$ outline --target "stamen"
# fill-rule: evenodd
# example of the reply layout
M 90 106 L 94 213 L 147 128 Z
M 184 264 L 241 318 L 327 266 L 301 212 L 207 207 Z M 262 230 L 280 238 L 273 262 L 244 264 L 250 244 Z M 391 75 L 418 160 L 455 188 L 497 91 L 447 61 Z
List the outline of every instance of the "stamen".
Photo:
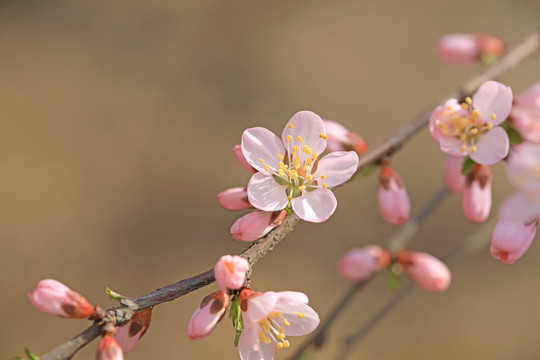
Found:
M 306 315 L 303 313 L 299 313 L 301 312 L 297 313 L 298 318 L 300 318 L 300 319 L 304 317 Z
M 283 344 L 282 342 L 278 342 L 277 344 L 276 342 L 276 348 L 279 350 L 283 349 Z
M 277 336 L 278 339 L 283 340 L 285 338 L 285 334 L 282 332 L 280 332 Z
M 261 342 L 265 342 L 266 338 L 266 337 L 263 331 L 259 331 L 258 333 L 259 339 Z
M 297 139 L 298 142 L 303 142 L 303 140 L 301 136 L 298 136 Z
M 278 172 L 279 176 L 284 177 L 285 175 L 285 173 L 283 169 L 279 169 Z
M 474 145 L 470 147 L 470 153 L 475 153 L 477 150 L 476 145 L 475 147 Z
M 494 120 L 496 119 L 496 114 L 494 113 L 491 114 L 491 119 Z
M 289 128 L 291 128 L 291 130 L 294 126 L 292 122 L 290 125 L 289 123 Z
M 470 105 L 472 104 L 472 99 L 470 97 L 466 97 L 465 100 L 466 103 Z
M 468 104 L 464 103 L 463 104 L 462 102 L 461 107 L 463 110 L 468 110 L 469 106 Z
M 327 183 L 323 183 L 322 186 L 325 190 L 327 186 Z
M 265 165 L 264 167 L 265 171 L 269 171 L 269 165 Z
M 474 135 L 478 134 L 478 130 L 477 128 L 473 128 L 469 131 L 470 133 L 470 134 Z
M 472 111 L 471 116 L 473 120 L 476 120 L 479 116 L 479 111 L 476 109 Z
M 289 326 L 292 324 L 286 319 L 283 319 L 283 324 L 288 327 Z
M 487 129 L 490 130 L 493 128 L 493 124 L 491 123 L 487 123 Z
M 460 137 L 460 141 L 465 141 L 467 137 L 467 135 L 465 134 L 461 134 Z
M 325 140 L 328 140 L 328 136 L 326 135 L 321 133 L 320 135 L 319 133 L 319 138 L 321 138 Z
M 282 161 L 284 161 L 284 155 L 280 154 L 278 154 L 277 157 Z
M 303 191 L 301 192 L 305 191 L 306 187 L 307 186 L 301 185 L 299 187 L 298 185 L 298 190 Z
M 290 346 L 290 344 L 288 340 L 284 340 L 283 344 L 284 348 L 289 348 Z
M 292 136 L 290 135 L 289 134 L 286 138 L 286 142 L 288 142 L 292 141 Z
M 467 145 L 462 145 L 461 150 L 462 153 L 466 152 L 467 147 L 465 146 Z
M 318 153 L 313 153 L 312 156 L 313 160 L 316 160 L 318 157 Z
M 287 196 L 287 198 L 289 201 L 292 200 L 292 196 Z
M 298 145 L 295 145 L 293 148 L 292 152 L 293 150 L 293 152 L 297 152 L 299 148 Z
M 323 179 L 327 178 L 327 176 L 323 174 L 324 175 L 321 175 L 322 180 Z
M 258 161 L 262 163 L 266 162 L 261 158 L 259 158 Z
M 311 154 L 311 151 L 308 145 L 304 145 L 303 148 L 303 152 L 309 155 Z
M 312 174 L 308 174 L 306 178 L 308 181 L 313 179 L 313 178 Z

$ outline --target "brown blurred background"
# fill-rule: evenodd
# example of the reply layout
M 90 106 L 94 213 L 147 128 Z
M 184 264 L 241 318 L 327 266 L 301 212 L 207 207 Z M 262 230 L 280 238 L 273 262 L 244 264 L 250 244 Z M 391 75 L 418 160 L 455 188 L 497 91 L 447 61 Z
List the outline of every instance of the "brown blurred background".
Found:
M 234 241 L 229 234 L 229 227 L 241 214 L 220 209 L 215 194 L 229 187 L 246 185 L 250 175 L 236 163 L 230 149 L 239 142 L 244 128 L 263 125 L 278 133 L 293 113 L 306 108 L 358 131 L 371 144 L 377 143 L 479 69 L 450 69 L 436 59 L 433 46 L 440 35 L 450 32 L 486 32 L 512 42 L 539 25 L 540 2 L 531 0 L 415 1 L 172 1 L 99 0 L 90 2 L 5 0 L 0 2 L 0 100 L 1 298 L 0 359 L 23 354 L 24 346 L 41 355 L 88 326 L 84 321 L 65 320 L 42 314 L 31 307 L 26 295 L 41 278 L 55 277 L 104 307 L 115 305 L 104 295 L 105 286 L 132 297 L 210 268 L 222 254 L 237 253 L 248 245 Z M 540 283 L 540 246 L 536 243 L 525 257 L 511 268 L 492 260 L 487 249 L 454 266 L 451 290 L 443 294 L 415 292 L 370 333 L 355 351 L 355 359 L 540 359 Z M 336 298 L 349 286 L 335 274 L 335 262 L 349 247 L 385 241 L 397 228 L 385 223 L 376 212 L 375 176 L 338 189 L 339 209 L 325 224 L 300 224 L 295 232 L 255 267 L 253 285 L 258 290 L 297 290 L 309 293 L 312 305 L 323 318 Z M 210 338 L 191 343 L 185 335 L 188 318 L 204 296 L 217 288 L 213 285 L 155 309 L 151 330 L 128 359 L 168 358 L 172 359 L 237 358 L 232 326 L 225 320 Z M 395 156 L 394 164 L 406 183 L 415 211 L 440 185 L 443 156 L 425 130 Z M 410 247 L 443 255 L 478 227 L 464 220 L 459 197 L 452 197 L 430 218 Z M 340 340 L 391 295 L 380 278 L 340 319 L 319 359 L 330 359 Z M 500 79 L 519 92 L 540 78 L 540 61 L 537 57 Z M 495 205 L 510 190 L 501 165 L 495 167 Z M 77 358 L 93 359 L 96 343 L 90 344 Z

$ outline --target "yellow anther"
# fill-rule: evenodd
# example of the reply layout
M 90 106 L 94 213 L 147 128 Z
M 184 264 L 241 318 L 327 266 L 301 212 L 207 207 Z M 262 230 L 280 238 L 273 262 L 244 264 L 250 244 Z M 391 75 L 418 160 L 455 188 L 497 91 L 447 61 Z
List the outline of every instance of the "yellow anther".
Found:
M 296 151 L 292 151 L 291 153 L 291 157 L 292 155 L 293 157 L 296 156 Z
M 307 186 L 301 185 L 299 187 L 298 185 L 298 190 L 303 191 L 305 191 L 306 187 Z
M 300 318 L 300 319 L 304 317 L 306 315 L 303 313 L 299 313 L 301 312 L 297 313 L 298 318 Z
M 479 116 L 479 112 L 476 108 L 475 110 L 473 110 L 471 115 L 472 115 L 473 120 L 476 120 Z
M 261 326 L 262 324 L 263 329 L 266 333 L 270 331 L 270 324 L 268 320 L 269 319 L 266 319 L 260 322 Z
M 278 331 L 279 333 L 283 333 L 284 332 L 284 328 L 285 327 L 281 326 Z
M 306 178 L 308 181 L 313 179 L 313 178 L 312 174 L 308 174 Z
M 462 141 L 466 140 L 467 136 L 466 134 L 461 134 L 460 137 L 461 142 Z
M 449 133 L 448 129 L 442 129 L 441 131 L 443 135 L 449 135 Z
M 285 163 L 284 165 L 283 161 L 280 161 L 279 163 L 279 167 L 280 169 L 284 169 L 285 167 Z
M 491 120 L 495 120 L 496 119 L 496 115 L 497 114 L 493 113 L 491 115 Z
M 292 136 L 290 135 L 289 134 L 286 138 L 286 142 L 288 142 L 292 141 Z
M 284 177 L 285 175 L 285 173 L 283 169 L 279 169 L 278 172 L 279 176 Z
M 286 319 L 283 319 L 283 324 L 288 327 L 289 326 L 292 324 Z
M 313 153 L 312 156 L 313 160 L 316 160 L 318 157 L 318 153 Z
M 455 114 L 454 110 L 453 112 L 452 110 L 451 113 L 450 111 L 448 115 L 450 116 L 454 116 Z
M 311 154 L 311 151 L 308 145 L 304 145 L 303 148 L 303 152 L 309 155 Z
M 477 150 L 476 145 L 475 147 L 474 145 L 470 147 L 470 153 L 475 153 Z
M 446 114 L 446 110 L 444 110 L 441 112 L 441 116 L 445 116 Z
M 466 103 L 470 105 L 472 104 L 472 99 L 470 97 L 466 97 L 465 100 Z
M 266 344 L 270 344 L 271 343 L 271 339 L 270 338 L 266 338 L 264 342 Z
M 322 186 L 325 190 L 327 187 L 327 183 L 323 183 Z
M 463 110 L 468 110 L 469 106 L 468 104 L 464 103 L 463 104 L 462 102 L 461 107 Z
M 290 125 L 289 123 L 289 128 L 293 128 L 294 126 L 292 122 Z
M 308 165 L 304 165 L 302 168 L 304 172 L 307 172 L 309 170 L 309 166 Z
M 323 174 L 324 175 L 321 175 L 322 180 L 323 179 L 327 178 L 327 176 Z
M 301 136 L 298 136 L 297 139 L 298 142 L 303 142 L 303 140 Z
M 261 331 L 258 332 L 259 340 L 263 342 L 267 339 L 266 338 L 265 334 Z
M 284 155 L 280 154 L 278 154 L 277 156 L 282 162 L 284 159 Z
M 292 198 L 291 196 L 287 196 L 287 198 L 289 201 L 293 199 Z
M 276 348 L 279 350 L 283 349 L 283 343 L 279 342 L 277 343 L 276 344 Z
M 473 128 L 469 131 L 470 133 L 470 134 L 474 135 L 478 134 L 478 130 L 477 128 Z
M 305 163 L 308 165 L 310 165 L 314 162 L 313 161 L 311 158 L 307 158 L 309 159 L 306 159 Z
M 290 344 L 288 340 L 284 340 L 283 345 L 285 348 L 289 348 L 290 346 Z
M 283 333 L 279 333 L 277 336 L 278 339 L 283 340 L 285 338 L 285 334 Z
M 296 152 L 297 152 L 299 148 L 298 145 L 296 145 L 293 147 L 293 151 Z
M 447 129 L 448 127 L 448 125 L 446 123 L 440 122 L 439 121 L 438 126 L 442 129 Z
M 493 124 L 491 123 L 487 123 L 487 129 L 490 130 L 493 128 Z
M 319 134 L 319 138 L 321 138 L 325 140 L 328 140 L 328 136 L 324 134 Z
M 269 171 L 269 165 L 265 165 L 264 167 L 265 171 Z
M 261 158 L 259 158 L 258 161 L 262 163 L 266 162 Z
M 462 145 L 461 150 L 462 153 L 466 152 L 467 147 L 465 146 L 467 145 Z

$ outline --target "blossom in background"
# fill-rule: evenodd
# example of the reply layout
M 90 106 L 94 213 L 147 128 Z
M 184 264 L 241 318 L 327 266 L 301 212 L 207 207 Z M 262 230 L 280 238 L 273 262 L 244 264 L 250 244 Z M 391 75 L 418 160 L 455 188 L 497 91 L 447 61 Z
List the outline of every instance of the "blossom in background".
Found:
M 538 221 L 536 221 L 530 224 L 526 224 L 520 220 L 501 218 L 496 225 L 493 231 L 490 249 L 492 256 L 508 266 L 512 264 L 523 256 L 533 242 L 536 233 Z
M 459 104 L 456 99 L 449 99 L 444 106 L 437 107 L 431 115 L 429 123 L 429 129 L 432 136 L 439 143 L 441 151 L 451 156 L 462 157 L 469 155 L 471 159 L 480 164 L 489 165 L 495 164 L 506 156 L 509 150 L 509 139 L 505 130 L 498 126 L 507 118 L 512 107 L 512 92 L 510 88 L 500 83 L 493 81 L 486 81 L 471 98 L 467 98 L 463 104 Z
M 97 360 L 124 360 L 123 352 L 121 347 L 112 335 L 105 335 L 101 340 L 98 346 L 96 357 Z
M 328 138 L 325 152 L 344 151 L 355 151 L 359 156 L 368 150 L 368 146 L 361 136 L 349 130 L 339 123 L 331 120 L 323 120 L 326 130 L 326 134 Z
M 228 210 L 240 210 L 250 208 L 253 206 L 249 203 L 247 196 L 247 189 L 245 188 L 238 187 L 228 189 L 218 194 L 218 201 L 222 207 Z
M 203 299 L 199 307 L 195 311 L 189 321 L 187 329 L 187 334 L 190 340 L 199 340 L 209 336 L 218 323 L 223 317 L 227 309 L 229 302 L 229 295 L 221 291 L 217 291 L 211 294 L 210 294 Z
M 440 59 L 448 64 L 455 66 L 462 67 L 474 65 L 481 60 L 483 56 L 496 57 L 500 57 L 504 51 L 504 44 L 498 38 L 485 34 L 471 34 L 451 33 L 445 35 L 438 40 L 437 45 L 437 53 Z
M 258 127 L 245 130 L 242 136 L 242 151 L 248 163 L 259 171 L 251 177 L 248 186 L 248 200 L 255 208 L 265 211 L 280 211 L 290 205 L 295 213 L 303 220 L 313 222 L 323 222 L 333 214 L 337 205 L 337 201 L 333 193 L 329 188 L 339 185 L 350 179 L 357 169 L 358 157 L 355 152 L 333 152 L 319 159 L 319 155 L 325 150 L 328 137 L 322 119 L 311 111 L 300 111 L 291 118 L 284 128 L 281 139 L 267 129 Z
M 220 258 L 214 267 L 214 276 L 221 291 L 226 293 L 228 289 L 240 289 L 244 284 L 246 278 L 246 274 L 249 269 L 249 264 L 247 260 L 238 256 L 225 255 Z
M 253 241 L 262 237 L 272 230 L 275 227 L 281 224 L 287 214 L 285 210 L 274 212 L 269 212 L 257 210 L 257 211 L 252 212 L 245 215 L 236 220 L 231 227 L 230 231 L 234 239 L 241 241 Z
M 148 308 L 135 313 L 127 323 L 121 326 L 116 326 L 116 334 L 113 336 L 121 347 L 124 353 L 131 351 L 145 334 L 150 326 L 152 314 L 152 308 Z
M 374 273 L 388 267 L 391 260 L 391 256 L 387 250 L 377 245 L 371 245 L 361 248 L 354 248 L 350 250 L 339 259 L 337 266 L 338 273 L 347 280 L 359 282 L 364 281 L 371 277 Z
M 378 203 L 379 212 L 386 221 L 394 225 L 400 225 L 407 221 L 410 215 L 411 207 L 409 198 L 403 182 L 398 174 L 394 169 L 387 165 L 383 165 L 379 174 Z
M 463 212 L 468 220 L 475 223 L 480 223 L 485 221 L 490 214 L 492 203 L 491 187 L 492 181 L 492 174 L 489 166 L 476 164 L 467 175 L 465 187 L 463 193 L 462 204 Z
M 403 268 L 404 273 L 419 287 L 425 290 L 432 291 L 444 291 L 448 289 L 451 281 L 451 274 L 449 268 L 442 261 L 427 253 L 403 250 L 397 255 L 396 260 Z
M 42 312 L 69 318 L 87 318 L 92 314 L 94 309 L 90 303 L 80 294 L 72 290 L 65 285 L 58 281 L 53 279 L 40 280 L 33 292 L 27 294 L 33 306 Z
M 239 340 L 238 349 L 242 360 L 265 359 L 273 359 L 275 350 L 289 347 L 290 343 L 287 337 L 305 335 L 311 333 L 319 324 L 319 317 L 315 311 L 307 305 L 308 299 L 304 293 L 287 291 L 281 292 L 268 292 L 262 293 L 254 292 L 250 289 L 244 289 L 240 296 L 240 306 L 242 310 L 243 330 Z
M 460 194 L 463 190 L 465 185 L 466 177 L 462 173 L 462 167 L 464 159 L 465 158 L 461 157 L 447 156 L 444 166 L 444 180 L 445 184 L 450 191 L 455 194 Z
M 537 82 L 525 91 L 514 98 L 514 102 L 510 117 L 512 123 L 515 128 L 525 140 L 537 143 L 540 143 L 540 82 Z

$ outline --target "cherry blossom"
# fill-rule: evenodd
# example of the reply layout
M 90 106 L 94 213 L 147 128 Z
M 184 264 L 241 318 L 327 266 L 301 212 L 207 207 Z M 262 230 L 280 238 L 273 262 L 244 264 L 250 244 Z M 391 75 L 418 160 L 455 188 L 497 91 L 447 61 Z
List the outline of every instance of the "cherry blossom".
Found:
M 429 129 L 432 136 L 439 143 L 441 151 L 452 156 L 463 157 L 469 155 L 471 159 L 480 164 L 489 165 L 495 164 L 506 156 L 509 150 L 509 139 L 505 130 L 498 126 L 508 117 L 512 106 L 512 92 L 510 88 L 500 83 L 493 81 L 486 81 L 471 98 L 466 98 L 465 102 L 460 105 L 456 99 L 449 99 L 444 106 L 440 106 L 435 109 L 430 118 Z
M 260 127 L 247 129 L 242 135 L 242 151 L 248 163 L 259 171 L 251 177 L 248 186 L 248 200 L 254 207 L 264 211 L 281 211 L 290 205 L 293 211 L 303 220 L 313 222 L 322 222 L 327 220 L 335 211 L 338 202 L 330 189 L 345 182 L 357 171 L 358 157 L 355 152 L 333 152 L 319 159 L 319 155 L 325 150 L 328 137 L 322 119 L 311 111 L 300 111 L 291 118 L 284 128 L 281 139 L 267 129 Z
M 508 266 L 512 264 L 523 256 L 533 242 L 536 233 L 538 221 L 536 221 L 530 224 L 526 224 L 520 220 L 505 218 L 501 218 L 496 225 L 493 231 L 490 249 L 492 256 Z
M 537 82 L 525 91 L 514 98 L 514 104 L 510 116 L 512 123 L 516 129 L 524 139 L 536 143 L 540 143 L 540 82 Z
M 238 256 L 225 255 L 220 258 L 214 267 L 214 276 L 221 291 L 226 293 L 228 289 L 240 289 L 244 284 L 246 276 L 246 273 L 249 269 L 249 264 L 247 260 Z
M 83 296 L 67 287 L 67 286 L 56 280 L 52 279 L 46 279 L 40 281 L 32 292 L 27 294 L 33 306 L 42 312 L 69 318 L 86 318 L 90 316 L 94 310 L 92 306 Z

